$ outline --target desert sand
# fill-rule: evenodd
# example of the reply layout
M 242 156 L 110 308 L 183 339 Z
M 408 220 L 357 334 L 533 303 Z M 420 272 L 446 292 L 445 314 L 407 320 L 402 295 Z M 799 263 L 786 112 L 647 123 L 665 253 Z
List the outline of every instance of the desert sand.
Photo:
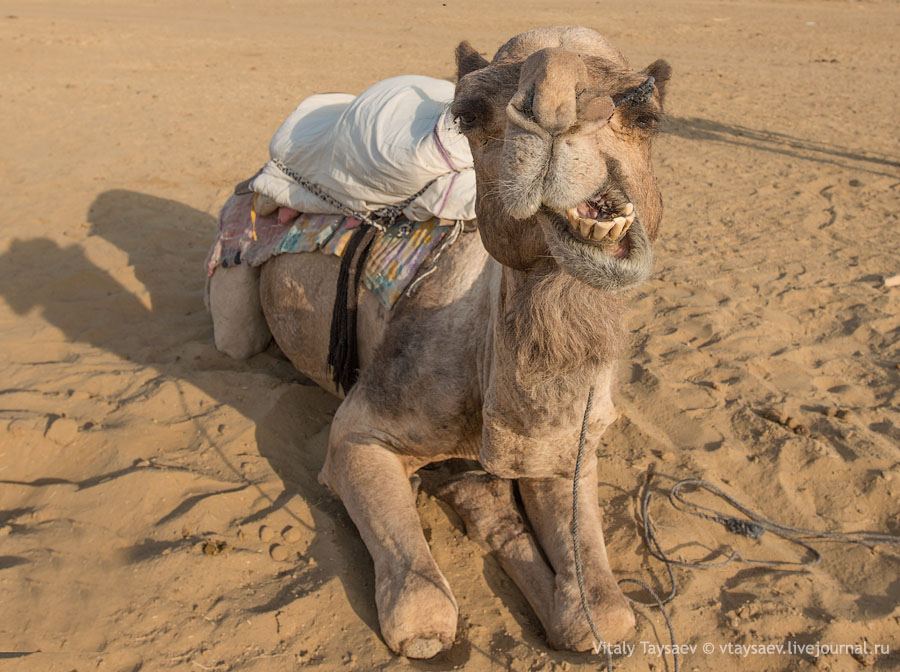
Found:
M 666 593 L 666 571 L 642 543 L 638 497 L 648 469 L 655 468 L 653 514 L 662 546 L 675 558 L 717 560 L 717 549 L 736 547 L 752 558 L 799 560 L 805 553 L 770 534 L 743 542 L 717 525 L 672 510 L 664 496 L 673 479 L 702 476 L 768 517 L 807 529 L 900 532 L 900 291 L 882 281 L 900 272 L 900 86 L 900 6 L 891 2 L 685 0 L 638 2 L 290 2 L 231 0 L 0 0 L 0 179 L 3 201 L 0 248 L 0 669 L 17 671 L 286 670 L 513 670 L 525 672 L 600 668 L 600 656 L 552 651 L 522 596 L 444 504 L 422 491 L 417 503 L 433 552 L 460 602 L 460 628 L 454 648 L 427 662 L 394 657 L 378 635 L 371 561 L 341 503 L 316 482 L 337 400 L 296 373 L 275 348 L 242 363 L 218 354 L 203 303 L 204 261 L 219 209 L 235 185 L 265 162 L 270 134 L 304 96 L 325 91 L 358 92 L 376 80 L 406 72 L 453 78 L 453 47 L 466 38 L 489 57 L 508 37 L 531 27 L 573 23 L 600 29 L 639 67 L 663 56 L 673 65 L 664 127 L 656 144 L 657 173 L 666 205 L 654 276 L 632 299 L 617 398 L 620 417 L 598 446 L 611 562 L 617 576 L 640 578 Z M 781 571 L 735 564 L 713 570 L 674 569 L 679 591 L 669 608 L 678 643 L 699 647 L 681 660 L 683 670 L 900 670 L 900 550 L 815 541 L 824 558 L 816 567 Z M 639 608 L 635 652 L 616 661 L 616 670 L 664 670 L 666 663 L 648 647 L 669 642 L 659 610 Z M 785 643 L 868 646 L 869 654 L 741 653 L 719 647 Z

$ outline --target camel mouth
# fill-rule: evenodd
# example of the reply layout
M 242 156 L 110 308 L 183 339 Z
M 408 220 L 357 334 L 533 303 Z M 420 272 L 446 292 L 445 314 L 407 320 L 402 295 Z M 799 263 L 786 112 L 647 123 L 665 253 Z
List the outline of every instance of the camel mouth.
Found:
M 599 248 L 611 256 L 621 258 L 627 257 L 630 246 L 629 231 L 637 216 L 634 206 L 623 191 L 617 188 L 607 186 L 600 189 L 585 201 L 569 208 L 563 213 L 552 211 L 558 224 L 562 224 L 562 217 L 565 217 L 566 226 L 557 226 L 558 230 L 567 234 L 577 242 Z
M 584 282 L 602 291 L 621 291 L 635 287 L 648 278 L 652 267 L 651 244 L 642 220 L 625 192 L 615 187 L 605 187 L 586 200 L 561 212 L 544 206 L 540 211 L 544 215 L 540 220 L 551 252 L 563 269 Z

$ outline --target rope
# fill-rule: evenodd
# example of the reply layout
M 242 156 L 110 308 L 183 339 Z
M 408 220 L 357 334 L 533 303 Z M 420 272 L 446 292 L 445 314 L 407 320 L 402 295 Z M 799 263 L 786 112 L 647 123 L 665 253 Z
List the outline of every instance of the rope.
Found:
M 327 362 L 332 370 L 332 379 L 336 385 L 336 389 L 342 389 L 346 395 L 358 378 L 358 354 L 356 328 L 359 284 L 365 262 L 376 234 L 376 230 L 362 222 L 348 241 L 340 266 L 333 308 Z
M 655 80 L 654 76 L 648 76 L 644 82 L 630 90 L 614 103 L 615 108 L 627 103 L 635 103 L 637 104 L 644 103 L 652 97 Z
M 813 530 L 787 525 L 773 521 L 752 510 L 710 482 L 695 477 L 676 481 L 669 494 L 669 500 L 677 510 L 721 524 L 730 532 L 758 540 L 767 531 L 805 549 L 809 554 L 807 558 L 799 561 L 762 560 L 747 558 L 737 549 L 733 549 L 725 561 L 702 563 L 669 558 L 661 549 L 649 511 L 651 496 L 649 488 L 645 493 L 642 503 L 642 515 L 645 540 L 652 556 L 668 564 L 702 569 L 725 566 L 737 560 L 749 565 L 772 567 L 796 566 L 809 567 L 818 564 L 822 557 L 821 553 L 803 540 L 799 536 L 859 544 L 870 548 L 877 544 L 900 547 L 900 536 L 862 531 L 842 533 Z M 726 515 L 722 512 L 685 499 L 681 491 L 688 487 L 704 490 L 722 499 L 747 517 L 746 519 Z
M 578 495 L 581 467 L 586 439 L 589 416 L 593 406 L 594 388 L 590 387 L 581 429 L 575 465 L 573 484 L 573 508 L 571 529 L 573 540 L 574 559 L 577 581 L 583 610 L 598 647 L 603 647 L 604 641 L 600 635 L 593 620 L 588 604 L 583 577 L 583 567 L 581 558 L 578 517 Z M 661 610 L 667 626 L 672 644 L 674 663 L 674 672 L 679 672 L 680 664 L 674 629 L 669 616 L 664 607 L 664 603 L 674 597 L 674 593 L 662 601 L 649 585 L 638 579 L 626 579 L 618 580 L 618 585 L 625 583 L 634 583 L 645 589 L 652 597 Z M 613 672 L 611 648 L 606 647 L 606 665 L 608 672 Z M 648 606 L 654 603 L 645 603 L 625 596 L 631 603 Z
M 416 193 L 399 203 L 386 206 L 371 212 L 369 216 L 353 210 L 330 195 L 320 186 L 303 177 L 278 159 L 272 159 L 272 164 L 304 188 L 342 214 L 349 217 L 353 217 L 381 232 L 385 231 L 388 226 L 393 225 L 402 214 L 403 209 L 409 205 L 425 192 L 438 178 L 433 179 L 426 184 Z
M 660 609 L 665 621 L 673 647 L 674 669 L 675 672 L 679 672 L 680 662 L 673 625 L 664 605 L 669 598 L 662 600 L 654 590 L 646 583 L 638 579 L 625 578 L 618 581 L 618 586 L 627 583 L 634 583 L 641 587 L 650 594 L 656 604 Z M 652 606 L 652 603 L 644 602 L 631 598 L 626 595 L 625 597 L 632 603 L 644 606 Z
M 805 560 L 797 561 L 758 560 L 746 558 L 735 548 L 724 561 L 702 563 L 669 558 L 661 548 L 650 513 L 650 504 L 652 499 L 651 482 L 654 475 L 652 466 L 647 475 L 641 500 L 641 513 L 645 543 L 651 555 L 664 563 L 671 583 L 669 594 L 662 598 L 646 583 L 638 579 L 625 578 L 618 581 L 618 585 L 630 583 L 640 586 L 652 597 L 653 602 L 642 602 L 626 596 L 630 602 L 644 606 L 658 606 L 666 623 L 672 644 L 675 672 L 679 672 L 680 662 L 673 625 L 664 605 L 676 597 L 678 589 L 672 565 L 703 569 L 725 566 L 737 560 L 750 565 L 773 567 L 796 566 L 810 567 L 820 562 L 822 554 L 798 536 L 858 544 L 871 548 L 877 544 L 900 547 L 900 535 L 862 531 L 846 532 L 825 532 L 782 524 L 765 517 L 749 508 L 710 482 L 697 478 L 682 479 L 676 482 L 669 493 L 669 501 L 675 509 L 722 525 L 730 533 L 758 540 L 768 531 L 804 548 L 810 554 Z M 594 387 L 589 390 L 576 458 L 573 485 L 573 517 L 571 526 L 576 574 L 583 611 L 599 647 L 604 645 L 593 621 L 588 604 L 584 586 L 578 523 L 578 489 L 589 416 L 593 405 Z M 723 512 L 686 500 L 681 491 L 686 488 L 704 490 L 722 499 L 747 517 L 729 516 Z M 612 672 L 611 652 L 607 647 L 607 671 Z
M 593 385 L 589 390 L 587 403 L 580 434 L 578 450 L 576 457 L 573 485 L 573 500 L 571 530 L 573 541 L 574 559 L 577 582 L 579 589 L 582 607 L 598 647 L 602 647 L 604 642 L 593 620 L 588 604 L 583 579 L 583 570 L 580 549 L 578 509 L 578 493 L 581 465 L 586 438 L 588 420 L 593 403 L 594 391 Z M 612 672 L 612 658 L 610 648 L 606 647 L 607 661 L 607 671 Z

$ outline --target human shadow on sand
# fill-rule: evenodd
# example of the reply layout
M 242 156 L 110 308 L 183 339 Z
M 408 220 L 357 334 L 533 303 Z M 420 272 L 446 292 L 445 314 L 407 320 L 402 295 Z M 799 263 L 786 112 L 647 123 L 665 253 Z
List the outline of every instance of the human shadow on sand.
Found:
M 897 173 L 882 169 L 900 168 L 900 160 L 888 157 L 880 153 L 856 149 L 805 139 L 774 131 L 754 129 L 696 117 L 684 118 L 672 116 L 665 119 L 660 132 L 690 140 L 724 143 L 782 155 L 802 160 L 839 166 L 890 177 L 895 177 Z M 864 164 L 851 166 L 848 162 L 856 162 Z

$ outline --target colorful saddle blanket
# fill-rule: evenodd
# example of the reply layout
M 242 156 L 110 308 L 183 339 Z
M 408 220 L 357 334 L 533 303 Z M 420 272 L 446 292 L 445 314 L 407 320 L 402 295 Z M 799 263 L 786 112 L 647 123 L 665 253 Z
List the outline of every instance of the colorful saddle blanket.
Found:
M 219 216 L 218 233 L 207 260 L 207 274 L 210 278 L 218 266 L 227 267 L 240 264 L 259 266 L 272 257 L 286 253 L 319 251 L 341 257 L 349 240 L 360 223 L 358 219 L 341 215 L 299 213 L 283 208 L 265 216 L 253 214 L 253 193 L 233 195 L 226 203 Z M 364 286 L 376 296 L 385 308 L 390 309 L 412 282 L 425 258 L 457 225 L 455 221 L 434 219 L 421 222 L 399 219 L 373 242 L 362 278 Z

